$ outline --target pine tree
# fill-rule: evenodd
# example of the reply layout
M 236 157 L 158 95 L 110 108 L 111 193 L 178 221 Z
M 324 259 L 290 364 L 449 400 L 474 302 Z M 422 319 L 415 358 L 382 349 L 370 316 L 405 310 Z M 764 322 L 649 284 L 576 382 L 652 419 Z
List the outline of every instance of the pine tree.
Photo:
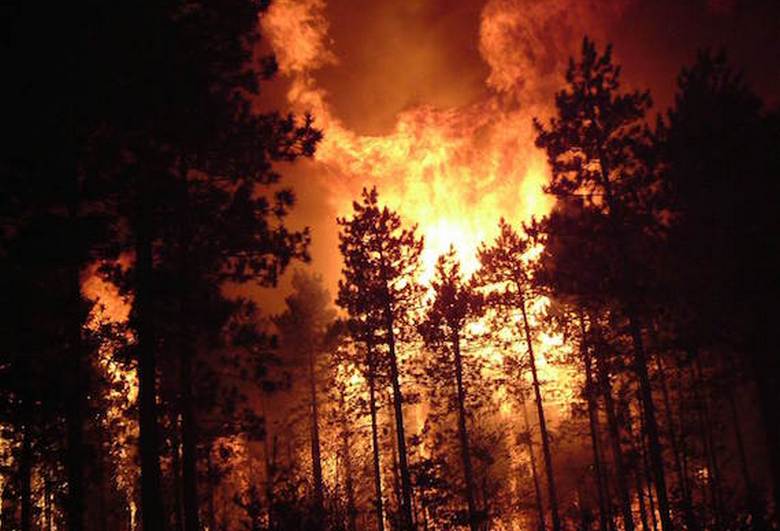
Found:
M 340 248 L 345 264 L 343 272 L 347 289 L 357 290 L 365 306 L 375 314 L 381 316 L 382 341 L 387 347 L 387 355 L 392 389 L 401 483 L 403 528 L 409 529 L 413 528 L 411 480 L 409 471 L 407 445 L 403 416 L 404 397 L 401 390 L 397 348 L 399 331 L 409 323 L 411 313 L 418 304 L 420 293 L 419 287 L 411 280 L 417 277 L 423 241 L 415 235 L 415 228 L 404 229 L 400 217 L 386 207 L 380 209 L 376 189 L 369 191 L 364 189 L 361 203 L 353 202 L 353 218 L 337 220 L 342 228 L 340 236 Z
M 483 286 L 497 288 L 488 298 L 488 305 L 511 311 L 519 310 L 521 319 L 518 326 L 525 340 L 540 430 L 548 490 L 550 511 L 554 531 L 559 531 L 561 526 L 549 434 L 545 415 L 540 381 L 538 375 L 534 350 L 534 339 L 528 315 L 528 305 L 533 296 L 531 280 L 532 276 L 526 255 L 531 250 L 531 240 L 520 236 L 503 218 L 499 224 L 499 235 L 491 246 L 484 245 L 478 250 L 481 266 L 476 275 L 478 283 Z
M 482 298 L 462 277 L 454 248 L 450 247 L 449 251 L 437 260 L 435 277 L 431 285 L 434 297 L 427 311 L 426 317 L 418 329 L 425 342 L 437 356 L 444 356 L 445 362 L 437 364 L 445 369 L 441 374 L 451 377 L 454 371 L 455 397 L 457 408 L 458 435 L 464 476 L 465 494 L 468 510 L 469 524 L 472 531 L 477 531 L 480 526 L 478 511 L 475 499 L 475 487 L 467 425 L 466 396 L 462 347 L 463 340 L 468 334 L 467 326 L 478 318 L 482 312 Z M 446 386 L 449 382 L 441 382 Z
M 648 203 L 652 189 L 649 184 L 652 180 L 649 131 L 643 120 L 651 102 L 648 92 L 619 93 L 620 68 L 612 64 L 610 47 L 601 56 L 591 41 L 586 38 L 583 43 L 581 63 L 571 61 L 566 74 L 567 87 L 555 95 L 557 116 L 552 118 L 548 128 L 536 119 L 537 146 L 545 150 L 552 170 L 552 178 L 545 190 L 557 197 L 566 198 L 576 195 L 584 197 L 587 207 L 604 217 L 616 263 L 616 294 L 628 321 L 633 348 L 634 366 L 640 385 L 650 446 L 650 453 L 663 531 L 672 529 L 661 443 L 652 394 L 640 312 L 642 300 L 641 251 L 646 241 L 639 229 L 652 223 L 652 211 Z
M 318 391 L 321 368 L 320 355 L 324 349 L 328 328 L 335 317 L 335 313 L 329 306 L 330 296 L 323 286 L 320 278 L 296 270 L 292 278 L 293 293 L 285 298 L 287 309 L 273 320 L 279 330 L 281 348 L 289 353 L 294 358 L 293 365 L 304 367 L 304 379 L 307 383 L 309 398 L 309 416 L 312 470 L 312 483 L 314 490 L 314 498 L 315 520 L 321 520 L 323 516 L 324 489 L 323 485 L 320 434 L 320 410 L 322 397 Z

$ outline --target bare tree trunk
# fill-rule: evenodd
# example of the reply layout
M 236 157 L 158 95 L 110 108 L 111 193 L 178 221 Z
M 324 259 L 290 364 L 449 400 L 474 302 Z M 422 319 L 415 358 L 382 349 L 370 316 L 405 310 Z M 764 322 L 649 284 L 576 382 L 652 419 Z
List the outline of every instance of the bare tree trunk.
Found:
M 178 415 L 174 419 L 172 433 L 171 471 L 172 477 L 174 510 L 173 508 L 174 526 L 175 531 L 182 531 L 184 523 L 182 508 L 183 504 L 182 487 L 181 453 L 180 442 L 178 434 L 180 428 Z
M 586 377 L 585 392 L 587 402 L 591 441 L 593 453 L 594 469 L 598 494 L 600 528 L 605 531 L 609 529 L 609 515 L 607 509 L 607 499 L 602 468 L 603 467 L 599 442 L 598 407 L 596 400 L 596 389 L 593 382 L 592 371 L 592 362 L 586 338 L 586 330 L 584 317 L 580 315 L 581 336 L 580 349 Z
M 66 517 L 69 529 L 73 531 L 82 531 L 84 527 L 85 500 L 84 485 L 84 424 L 86 405 L 86 395 L 88 388 L 88 382 L 82 338 L 82 328 L 86 316 L 84 312 L 80 281 L 80 270 L 77 264 L 71 264 L 70 273 L 72 286 L 71 301 L 68 347 L 68 368 L 70 383 L 67 393 L 66 426 L 66 435 L 67 439 L 66 456 L 68 487 L 66 501 Z M 71 222 L 76 223 L 76 209 L 72 209 L 70 216 Z
M 537 508 L 538 526 L 541 531 L 545 531 L 546 527 L 542 493 L 540 483 L 535 454 L 533 446 L 531 430 L 525 395 L 521 395 L 522 407 L 524 417 L 525 437 L 524 437 L 529 455 L 529 458 L 534 486 L 536 510 Z
M 644 495 L 644 489 L 642 475 L 643 464 L 641 460 L 633 466 L 633 473 L 640 512 L 640 519 L 643 531 L 650 531 L 646 505 Z M 641 456 L 642 435 L 641 430 L 638 436 L 638 447 L 637 442 L 637 436 L 634 432 L 634 428 L 630 406 L 630 398 L 624 404 L 624 413 L 626 420 L 626 426 L 630 439 L 630 443 L 634 451 L 634 455 Z M 640 416 L 641 414 L 641 406 L 640 408 Z
M 638 449 L 641 461 L 639 469 L 642 473 L 643 478 L 647 485 L 647 495 L 648 497 L 653 531 L 657 531 L 658 525 L 656 514 L 655 500 L 653 494 L 652 473 L 648 459 L 645 439 L 644 418 L 642 411 L 641 397 L 637 397 L 639 410 L 640 410 L 639 419 L 640 424 L 639 435 L 639 444 Z
M 392 409 L 393 403 L 389 400 L 388 405 L 391 409 L 389 417 L 391 459 L 393 482 L 393 490 L 394 498 L 397 504 L 396 508 L 397 510 L 394 516 L 395 522 L 395 527 L 399 528 L 402 524 L 401 520 L 403 516 L 400 474 L 399 470 L 397 440 L 397 434 L 394 419 L 394 412 Z
M 44 473 L 44 527 L 45 531 L 52 531 L 53 523 L 53 509 L 52 505 L 53 489 L 53 483 L 49 472 L 47 469 Z M 0 529 L 3 529 L 1 522 L 0 524 Z
M 621 509 L 625 530 L 633 531 L 635 527 L 631 507 L 630 494 L 625 469 L 621 445 L 620 434 L 612 393 L 612 387 L 604 351 L 599 347 L 595 351 L 599 376 L 599 385 L 604 401 L 608 425 L 619 495 L 621 502 Z
M 466 488 L 466 494 L 469 519 L 469 523 L 471 531 L 478 531 L 479 525 L 477 511 L 474 496 L 474 481 L 469 446 L 465 403 L 466 397 L 463 382 L 463 370 L 459 336 L 457 332 L 453 334 L 452 341 L 455 363 L 455 369 L 458 409 L 458 427 Z
M 31 429 L 29 424 L 25 423 L 22 428 L 22 445 L 20 453 L 20 459 L 18 468 L 20 477 L 20 497 L 21 515 L 20 527 L 21 531 L 32 531 L 32 491 L 31 487 L 32 479 L 32 454 Z M 29 413 L 25 420 L 29 423 Z
M 408 463 L 403 414 L 403 396 L 401 391 L 394 332 L 394 318 L 389 299 L 385 305 L 385 320 L 388 346 L 394 409 L 395 417 L 399 464 L 401 479 L 402 501 L 402 516 L 403 520 L 402 527 L 405 531 L 413 529 L 411 489 L 412 489 Z
M 732 419 L 732 424 L 734 428 L 740 468 L 746 494 L 746 498 L 749 510 L 753 520 L 758 526 L 763 525 L 763 516 L 759 510 L 749 469 L 742 431 L 741 418 L 738 411 L 733 388 L 729 384 L 726 391 L 727 398 Z
M 665 474 L 662 450 L 652 394 L 652 389 L 647 368 L 647 360 L 636 310 L 630 305 L 628 315 L 634 351 L 635 368 L 639 381 L 645 419 L 645 423 L 650 449 L 650 460 L 653 472 L 661 522 L 663 531 L 673 531 L 674 529 L 671 518 L 666 485 Z
M 355 504 L 355 497 L 352 466 L 350 432 L 349 419 L 347 413 L 347 406 L 345 392 L 343 387 L 340 392 L 340 404 L 342 416 L 342 427 L 341 431 L 344 472 L 345 488 L 347 500 L 347 525 L 348 531 L 356 531 L 356 518 L 357 512 Z
M 136 255 L 135 270 L 136 279 L 133 312 L 138 361 L 137 372 L 139 389 L 138 396 L 139 424 L 139 450 L 141 466 L 141 514 L 143 531 L 162 531 L 164 527 L 160 469 L 156 387 L 156 358 L 155 354 L 152 309 L 152 294 L 151 290 L 153 267 L 150 215 L 147 195 L 144 190 L 144 185 L 138 192 L 140 205 L 137 217 L 135 251 Z
M 276 455 L 276 444 L 277 440 L 276 435 L 267 431 L 263 439 L 264 445 L 264 455 L 265 491 L 267 508 L 268 522 L 269 529 L 275 529 L 276 524 L 275 497 Z M 269 438 L 274 442 L 269 446 Z M 264 412 L 263 417 L 267 419 Z M 266 422 L 266 428 L 269 423 Z
M 698 523 L 694 514 L 692 504 L 689 487 L 683 465 L 683 459 L 681 456 L 681 450 L 676 429 L 676 425 L 671 407 L 666 374 L 662 362 L 660 353 L 656 353 L 654 357 L 661 384 L 661 388 L 667 428 L 670 443 L 672 448 L 676 475 L 682 499 L 683 511 L 687 528 L 692 531 L 698 530 Z
M 720 482 L 720 469 L 717 457 L 717 453 L 712 433 L 712 419 L 710 414 L 709 399 L 704 383 L 700 359 L 700 355 L 697 351 L 693 356 L 694 390 L 699 407 L 704 450 L 707 461 L 708 473 L 708 482 L 711 492 L 713 514 L 716 528 L 721 529 L 723 525 L 723 507 L 722 490 Z M 705 394 L 701 393 L 702 388 Z
M 320 525 L 323 517 L 323 500 L 324 498 L 319 430 L 317 392 L 317 387 L 315 365 L 315 353 L 313 347 L 310 347 L 308 354 L 308 363 L 310 395 L 311 449 L 312 468 L 314 487 L 314 493 L 315 517 L 318 525 Z
M 520 303 L 523 321 L 523 326 L 529 357 L 529 362 L 531 371 L 541 437 L 543 453 L 548 483 L 548 491 L 550 508 L 552 520 L 553 531 L 561 531 L 561 524 L 558 509 L 558 503 L 553 468 L 552 458 L 549 439 L 549 435 L 546 422 L 540 386 L 538 378 L 530 328 L 525 305 L 525 299 L 522 291 L 522 287 L 518 281 L 517 284 L 518 292 L 521 297 Z
M 606 204 L 608 205 L 611 224 L 617 241 L 617 250 L 619 254 L 622 268 L 622 282 L 626 295 L 623 301 L 628 322 L 633 349 L 635 371 L 639 381 L 645 419 L 645 423 L 650 449 L 650 459 L 654 477 L 663 531 L 673 531 L 671 516 L 667 494 L 663 456 L 648 370 L 647 357 L 642 336 L 642 331 L 635 293 L 635 288 L 623 224 L 621 204 L 615 200 L 612 190 L 609 162 L 601 145 L 598 152 Z
M 182 351 L 180 363 L 181 376 L 182 442 L 182 469 L 184 513 L 184 531 L 200 531 L 200 527 L 197 466 L 197 427 L 194 409 L 194 399 L 192 389 L 192 365 L 194 352 L 187 348 Z
M 210 530 L 217 530 L 216 511 L 214 496 L 214 482 L 215 472 L 211 454 L 212 448 L 209 446 L 207 454 L 207 467 L 209 480 L 207 484 L 208 488 L 207 496 L 208 528 Z
M 373 355 L 372 346 L 367 346 L 368 370 L 369 398 L 369 405 L 371 421 L 373 463 L 375 495 L 375 506 L 377 526 L 378 531 L 384 531 L 384 516 L 383 499 L 381 479 L 381 471 L 380 452 L 378 434 L 375 377 L 374 369 L 375 365 Z

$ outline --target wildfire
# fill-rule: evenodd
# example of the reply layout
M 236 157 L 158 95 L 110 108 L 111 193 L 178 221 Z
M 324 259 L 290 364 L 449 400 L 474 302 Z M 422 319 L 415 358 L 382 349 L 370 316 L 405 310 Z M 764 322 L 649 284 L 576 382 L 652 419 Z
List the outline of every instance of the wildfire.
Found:
M 426 241 L 422 282 L 431 277 L 436 259 L 451 245 L 455 245 L 465 273 L 470 275 L 477 267 L 476 250 L 479 244 L 496 236 L 498 219 L 503 217 L 515 224 L 548 211 L 552 203 L 540 190 L 547 171 L 543 155 L 532 146 L 531 116 L 544 113 L 544 108 L 534 104 L 521 106 L 488 87 L 495 86 L 496 70 L 486 82 L 486 98 L 466 106 L 454 108 L 436 108 L 429 105 L 419 105 L 400 112 L 391 131 L 381 135 L 362 135 L 348 128 L 330 105 L 327 92 L 318 84 L 313 73 L 324 65 L 337 63 L 338 59 L 329 49 L 328 24 L 324 15 L 325 3 L 321 0 L 296 1 L 282 0 L 274 2 L 261 23 L 277 55 L 281 71 L 292 81 L 287 95 L 291 108 L 312 114 L 325 136 L 316 154 L 332 194 L 328 199 L 337 216 L 349 214 L 353 198 L 358 197 L 361 187 L 377 185 L 382 201 L 399 212 L 408 223 L 416 224 Z M 492 65 L 498 55 L 505 53 L 503 37 L 513 26 L 488 14 L 483 20 L 480 49 L 487 62 Z M 504 71 L 503 80 L 513 74 Z
M 481 243 L 492 241 L 498 234 L 498 220 L 503 217 L 516 226 L 534 216 L 542 216 L 550 210 L 553 201 L 542 190 L 548 171 L 544 155 L 533 146 L 532 116 L 547 116 L 549 95 L 561 80 L 549 73 L 543 78 L 533 58 L 565 57 L 558 48 L 567 46 L 544 34 L 545 21 L 559 16 L 577 16 L 581 9 L 564 10 L 563 2 L 550 7 L 543 2 L 533 2 L 533 16 L 523 14 L 527 6 L 508 0 L 489 0 L 482 12 L 479 34 L 479 53 L 491 70 L 484 82 L 484 96 L 457 108 L 419 104 L 404 109 L 396 116 L 394 125 L 382 134 L 362 134 L 348 126 L 331 103 L 327 90 L 319 83 L 315 72 L 325 66 L 348 68 L 333 52 L 324 0 L 276 0 L 260 22 L 276 54 L 281 73 L 290 81 L 287 96 L 290 107 L 298 112 L 310 112 L 324 135 L 315 155 L 321 179 L 325 179 L 329 205 L 335 216 L 347 216 L 362 187 L 378 186 L 381 201 L 399 213 L 408 224 L 416 224 L 425 241 L 422 272 L 418 281 L 427 283 L 433 275 L 436 259 L 453 244 L 466 276 L 478 269 L 477 249 Z M 561 337 L 542 335 L 535 346 L 542 380 L 569 388 L 570 378 L 547 359 L 562 346 Z M 480 353 L 494 366 L 501 366 L 502 353 L 492 348 Z M 505 400 L 499 402 L 504 414 L 514 414 Z M 545 301 L 536 301 L 530 312 L 535 313 Z M 515 45 L 519 39 L 526 44 L 519 52 Z M 537 95 L 544 92 L 544 104 Z M 325 267 L 336 272 L 339 267 Z

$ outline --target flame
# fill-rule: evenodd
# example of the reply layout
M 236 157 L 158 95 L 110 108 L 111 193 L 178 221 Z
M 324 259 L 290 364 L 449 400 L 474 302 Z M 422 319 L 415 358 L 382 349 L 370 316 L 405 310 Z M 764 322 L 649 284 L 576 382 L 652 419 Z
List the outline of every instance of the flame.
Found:
M 323 0 L 278 0 L 262 19 L 263 28 L 277 55 L 281 71 L 291 79 L 287 96 L 292 109 L 312 113 L 324 136 L 315 156 L 323 169 L 328 189 L 332 191 L 328 200 L 338 216 L 348 215 L 361 187 L 376 185 L 380 193 L 380 200 L 397 211 L 408 223 L 417 225 L 425 240 L 422 281 L 430 280 L 438 256 L 454 245 L 467 275 L 478 267 L 476 251 L 480 243 L 496 237 L 498 219 L 503 217 L 515 223 L 546 213 L 552 205 L 541 189 L 547 170 L 543 155 L 533 147 L 531 116 L 546 111 L 540 104 L 520 106 L 505 101 L 497 92 L 486 91 L 486 97 L 466 106 L 447 108 L 420 105 L 401 111 L 392 130 L 380 135 L 364 135 L 349 128 L 336 114 L 325 90 L 318 85 L 314 72 L 325 64 L 334 64 L 338 60 L 329 50 L 328 27 Z M 506 34 L 499 16 L 486 11 L 482 21 L 480 49 L 491 65 L 492 73 L 486 81 L 486 89 L 496 85 L 498 66 L 491 61 L 506 45 L 499 37 Z M 501 90 L 510 90 L 510 80 L 519 77 L 518 72 L 502 71 Z

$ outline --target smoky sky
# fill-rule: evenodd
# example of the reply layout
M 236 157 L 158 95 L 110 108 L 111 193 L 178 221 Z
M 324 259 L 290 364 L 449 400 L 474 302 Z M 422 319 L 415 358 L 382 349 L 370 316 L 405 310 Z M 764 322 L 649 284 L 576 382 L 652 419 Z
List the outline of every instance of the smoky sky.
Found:
M 366 2 L 354 0 L 276 0 L 285 15 L 275 33 L 264 27 L 266 49 L 273 49 L 280 61 L 281 74 L 266 86 L 258 107 L 318 112 L 311 99 L 290 97 L 291 90 L 311 91 L 326 108 L 330 119 L 355 138 L 375 139 L 392 133 L 404 112 L 423 107 L 468 113 L 489 100 L 494 108 L 519 108 L 523 123 L 552 106 L 554 93 L 561 86 L 568 59 L 577 55 L 584 35 L 595 39 L 600 48 L 611 42 L 615 61 L 622 65 L 624 88 L 651 90 L 655 112 L 662 112 L 673 103 L 676 78 L 683 66 L 694 62 L 698 49 L 726 50 L 732 66 L 744 72 L 745 78 L 771 108 L 779 105 L 780 1 L 703 0 L 678 1 L 600 0 L 389 0 Z M 321 273 L 333 293 L 340 270 L 336 216 L 345 214 L 334 206 L 336 198 L 344 205 L 345 194 L 354 197 L 369 178 L 314 160 L 279 168 L 295 191 L 299 202 L 288 223 L 295 228 L 312 228 L 312 267 Z M 289 279 L 282 279 L 281 290 L 260 296 L 270 310 L 278 309 Z M 322 129 L 326 137 L 334 132 L 327 126 Z M 295 16 L 305 21 L 295 25 Z
M 526 75 L 560 77 L 563 71 L 555 71 L 574 53 L 584 34 L 591 35 L 602 45 L 612 43 L 617 61 L 623 65 L 625 80 L 633 87 L 650 89 L 659 110 L 672 104 L 675 78 L 682 66 L 691 63 L 699 49 L 726 50 L 733 65 L 744 70 L 747 79 L 771 107 L 777 106 L 780 67 L 780 1 L 701 0 L 623 1 L 529 1 L 523 1 L 493 2 L 498 8 L 527 10 L 529 22 L 535 26 L 533 39 L 522 31 L 517 31 L 516 54 L 529 56 L 528 64 L 534 69 Z M 329 49 L 338 60 L 316 70 L 313 75 L 328 94 L 334 110 L 345 123 L 358 132 L 377 135 L 393 126 L 397 113 L 410 106 L 425 104 L 448 107 L 460 106 L 484 95 L 490 70 L 479 50 L 480 16 L 488 1 L 419 0 L 362 2 L 354 0 L 328 0 L 323 11 L 328 23 Z

